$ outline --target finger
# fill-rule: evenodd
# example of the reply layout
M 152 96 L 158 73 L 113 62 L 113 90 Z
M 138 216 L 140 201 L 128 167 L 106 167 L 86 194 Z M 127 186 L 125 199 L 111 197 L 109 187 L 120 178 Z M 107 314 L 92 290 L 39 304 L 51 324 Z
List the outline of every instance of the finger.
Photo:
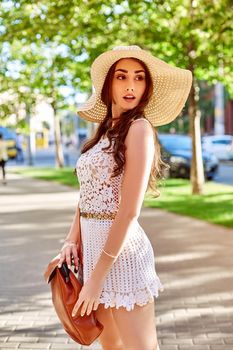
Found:
M 91 301 L 90 301 L 87 308 L 87 313 L 86 311 L 87 315 L 90 315 L 91 311 L 92 313 L 93 306 L 95 302 L 95 300 Z
M 71 249 L 68 247 L 66 250 L 66 260 L 69 270 L 71 267 Z
M 83 302 L 83 300 L 79 295 L 79 298 L 74 307 L 72 311 L 72 316 L 75 316 L 80 307 Z
M 74 264 L 78 269 L 78 259 L 77 248 L 76 247 L 72 247 L 72 252 L 74 259 Z
M 85 300 L 81 309 L 81 316 L 85 316 L 83 315 L 85 314 L 88 307 L 88 305 L 90 301 L 89 300 Z
M 60 259 L 58 263 L 58 267 L 60 268 L 62 264 L 65 259 L 65 254 L 63 250 L 61 253 Z
M 93 310 L 97 310 L 99 305 L 99 301 L 95 301 L 93 306 Z

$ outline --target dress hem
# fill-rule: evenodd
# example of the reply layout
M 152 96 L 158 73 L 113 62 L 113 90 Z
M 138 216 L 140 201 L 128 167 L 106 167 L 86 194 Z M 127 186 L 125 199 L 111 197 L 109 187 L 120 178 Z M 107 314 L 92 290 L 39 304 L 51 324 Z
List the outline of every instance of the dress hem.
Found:
M 164 292 L 164 287 L 158 280 L 155 284 L 154 281 L 149 287 L 145 287 L 142 289 L 134 292 L 126 293 L 120 293 L 112 291 L 104 291 L 103 289 L 99 302 L 100 304 L 104 304 L 104 309 L 111 308 L 115 307 L 117 310 L 121 307 L 125 307 L 127 311 L 133 310 L 135 305 L 143 306 L 149 303 L 153 302 L 154 298 L 159 296 L 159 292 Z

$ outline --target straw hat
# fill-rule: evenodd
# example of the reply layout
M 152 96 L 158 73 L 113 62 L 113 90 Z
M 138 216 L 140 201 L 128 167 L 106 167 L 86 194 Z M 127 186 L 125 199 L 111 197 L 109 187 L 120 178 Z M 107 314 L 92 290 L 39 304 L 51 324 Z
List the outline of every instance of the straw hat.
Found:
M 148 104 L 144 110 L 146 118 L 155 126 L 167 124 L 174 120 L 180 113 L 184 106 L 189 94 L 192 82 L 192 75 L 191 71 L 172 66 L 161 60 L 155 57 L 149 52 L 140 48 L 139 46 L 133 45 L 131 46 L 118 46 L 109 51 L 100 54 L 94 61 L 91 67 L 91 77 L 93 85 L 93 92 L 89 99 L 83 104 L 78 107 L 78 113 L 81 118 L 94 122 L 99 123 L 105 118 L 107 110 L 106 106 L 101 99 L 101 92 L 105 79 L 110 68 L 115 62 L 122 58 L 137 58 L 143 61 L 147 66 L 151 75 L 153 83 L 153 94 Z

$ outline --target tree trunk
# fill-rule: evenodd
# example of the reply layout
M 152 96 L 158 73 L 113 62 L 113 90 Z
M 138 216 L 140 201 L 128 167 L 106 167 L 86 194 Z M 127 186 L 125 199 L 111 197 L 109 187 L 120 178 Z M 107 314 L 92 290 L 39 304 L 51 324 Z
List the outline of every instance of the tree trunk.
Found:
M 60 168 L 64 167 L 64 157 L 61 139 L 61 135 L 60 120 L 58 115 L 56 115 L 56 110 L 53 105 L 52 105 L 54 112 L 54 128 L 55 146 L 55 157 L 56 155 L 55 162 L 55 166 Z
M 27 142 L 27 152 L 28 164 L 29 166 L 33 166 L 34 164 L 34 147 L 32 147 L 33 138 L 31 126 L 31 116 L 30 114 L 31 112 L 28 104 L 26 104 L 26 123 L 27 121 L 29 131 L 27 137 L 26 136 Z
M 195 77 L 193 79 L 193 84 L 191 88 L 189 100 L 189 106 L 190 128 L 190 132 L 192 139 L 192 153 L 191 172 L 192 194 L 203 194 L 204 174 L 202 155 L 201 138 L 200 120 L 201 116 L 201 112 L 197 108 L 198 94 L 198 90 L 197 83 Z

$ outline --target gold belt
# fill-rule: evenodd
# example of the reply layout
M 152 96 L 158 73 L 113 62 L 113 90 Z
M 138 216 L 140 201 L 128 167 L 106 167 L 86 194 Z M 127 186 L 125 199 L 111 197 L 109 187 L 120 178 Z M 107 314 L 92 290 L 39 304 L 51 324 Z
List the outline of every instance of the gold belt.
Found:
M 80 212 L 80 216 L 82 216 L 86 218 L 90 218 L 103 219 L 114 219 L 116 215 L 116 211 L 115 213 L 92 213 L 84 212 Z

